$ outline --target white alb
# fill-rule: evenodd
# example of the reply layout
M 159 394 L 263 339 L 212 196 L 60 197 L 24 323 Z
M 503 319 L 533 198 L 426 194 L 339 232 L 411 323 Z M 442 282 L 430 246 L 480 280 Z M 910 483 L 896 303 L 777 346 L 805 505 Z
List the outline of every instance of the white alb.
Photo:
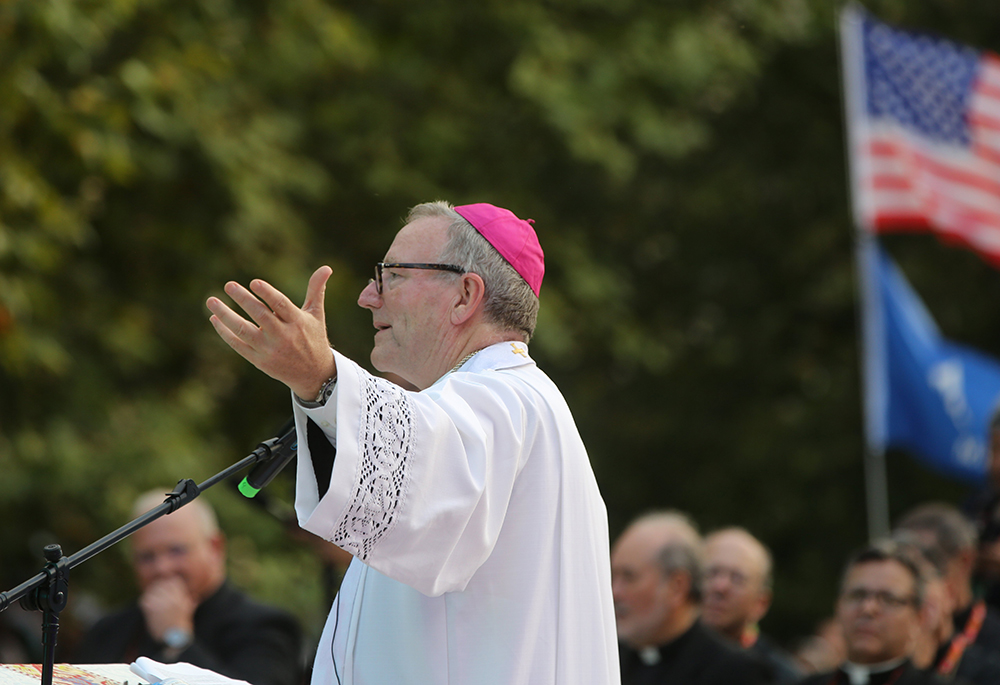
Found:
M 409 392 L 371 375 L 337 352 L 338 386 L 325 406 L 306 410 L 293 401 L 299 436 L 296 508 L 301 526 L 355 554 L 320 639 L 312 685 L 618 685 L 620 678 L 611 588 L 607 515 L 584 445 L 560 391 L 529 357 L 524 344 L 505 342 L 487 348 L 422 392 Z M 318 423 L 337 450 L 330 486 L 321 499 L 305 435 L 307 417 Z

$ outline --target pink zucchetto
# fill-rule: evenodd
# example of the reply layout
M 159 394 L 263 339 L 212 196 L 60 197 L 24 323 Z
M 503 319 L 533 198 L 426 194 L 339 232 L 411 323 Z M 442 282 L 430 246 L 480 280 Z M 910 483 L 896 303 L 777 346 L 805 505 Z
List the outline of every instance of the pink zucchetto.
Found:
M 504 258 L 528 284 L 537 297 L 540 289 L 544 274 L 544 255 L 532 225 L 533 220 L 521 220 L 509 210 L 486 203 L 479 203 L 453 207 L 456 211 L 470 223 Z

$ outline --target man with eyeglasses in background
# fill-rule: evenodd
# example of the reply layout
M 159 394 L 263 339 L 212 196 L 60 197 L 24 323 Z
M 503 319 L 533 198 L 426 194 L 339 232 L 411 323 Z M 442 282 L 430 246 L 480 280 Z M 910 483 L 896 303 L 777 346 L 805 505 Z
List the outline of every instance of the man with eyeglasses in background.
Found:
M 836 671 L 813 675 L 802 681 L 802 685 L 935 685 L 943 682 L 935 675 L 920 670 L 911 661 L 920 630 L 920 612 L 924 596 L 924 584 L 918 566 L 895 541 L 882 541 L 863 549 L 851 557 L 844 571 L 839 598 L 836 605 L 836 617 L 844 636 L 848 658 Z
M 180 509 L 155 520 L 133 533 L 129 541 L 134 571 L 141 594 L 137 600 L 97 621 L 84 635 L 73 656 L 75 662 L 87 664 L 129 663 L 143 655 L 167 663 L 186 662 L 258 685 L 300 685 L 302 678 L 302 633 L 297 620 L 285 611 L 253 600 L 227 580 L 225 538 L 210 503 L 201 496 Z M 158 488 L 137 497 L 131 515 L 135 519 L 163 502 L 170 488 Z
M 769 638 L 760 632 L 759 621 L 764 617 L 771 605 L 773 580 L 773 562 L 771 553 L 763 543 L 742 527 L 731 527 L 718 530 L 705 537 L 704 550 L 705 571 L 703 583 L 702 621 L 708 627 L 733 644 L 746 650 L 771 667 L 775 684 L 786 685 L 798 682 L 803 675 L 784 651 Z
M 562 394 L 529 356 L 527 344 L 534 331 L 544 266 L 542 251 L 531 223 L 491 204 L 453 206 L 439 201 L 414 207 L 357 303 L 372 312 L 375 333 L 371 364 L 417 388 L 413 392 L 370 374 L 329 346 L 323 304 L 330 267 L 321 267 L 311 276 L 302 308 L 262 280 L 226 284 L 225 291 L 247 314 L 249 321 L 214 296 L 207 301 L 213 325 L 224 340 L 259 369 L 290 387 L 298 437 L 297 513 L 302 527 L 355 554 L 320 639 L 312 680 L 315 685 L 360 683 L 498 685 L 618 685 L 619 675 L 611 585 L 607 514 L 584 446 Z
M 771 670 L 762 662 L 726 642 L 704 626 L 700 619 L 704 568 L 702 539 L 690 517 L 677 510 L 649 512 L 634 520 L 617 539 L 612 550 L 612 579 L 619 638 L 623 685 L 768 685 L 773 682 Z

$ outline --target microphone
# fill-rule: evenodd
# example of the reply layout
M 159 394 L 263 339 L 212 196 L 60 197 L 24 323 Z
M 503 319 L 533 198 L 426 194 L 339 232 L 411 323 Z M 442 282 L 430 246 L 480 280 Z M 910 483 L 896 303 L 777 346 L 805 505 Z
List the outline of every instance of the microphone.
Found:
M 297 440 L 294 419 L 290 419 L 282 428 L 278 437 L 272 438 L 259 444 L 253 453 L 259 455 L 259 459 L 250 472 L 238 486 L 239 491 L 247 498 L 252 498 L 262 489 L 270 483 L 273 479 L 297 454 Z

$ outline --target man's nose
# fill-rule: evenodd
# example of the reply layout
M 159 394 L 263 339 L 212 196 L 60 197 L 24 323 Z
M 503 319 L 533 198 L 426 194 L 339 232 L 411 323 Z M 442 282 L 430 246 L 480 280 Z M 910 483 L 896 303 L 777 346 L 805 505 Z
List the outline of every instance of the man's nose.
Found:
M 381 297 L 377 289 L 374 279 L 370 279 L 366 286 L 359 295 L 358 301 L 358 305 L 363 308 L 372 309 L 378 308 L 381 304 Z
M 706 584 L 706 588 L 710 591 L 718 593 L 723 593 L 730 589 L 732 585 L 728 574 L 716 574 L 709 578 Z
M 877 613 L 882 610 L 882 606 L 876 595 L 868 595 L 863 598 L 858 607 L 859 612 L 866 615 L 869 615 Z
M 169 554 L 157 554 L 147 561 L 145 563 L 147 573 L 154 578 L 162 578 L 171 575 L 174 570 L 174 565 Z

